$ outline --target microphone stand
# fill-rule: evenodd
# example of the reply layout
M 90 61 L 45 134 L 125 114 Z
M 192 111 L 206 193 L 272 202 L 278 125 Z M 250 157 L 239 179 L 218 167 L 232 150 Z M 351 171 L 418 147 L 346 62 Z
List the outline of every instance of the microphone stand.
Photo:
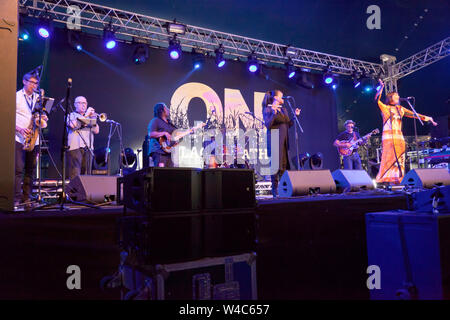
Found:
M 418 138 L 417 131 L 416 120 L 417 118 L 420 122 L 422 126 L 424 125 L 422 120 L 421 120 L 414 107 L 409 101 L 409 99 L 406 99 L 406 101 L 410 107 L 415 116 L 414 121 L 415 142 L 416 155 L 417 159 L 417 167 L 420 168 L 419 149 Z M 414 102 L 415 105 L 415 99 L 413 96 Z
M 293 99 L 295 104 L 295 99 L 292 97 L 288 97 L 286 100 L 295 120 L 295 121 L 299 128 L 302 133 L 304 132 L 304 131 L 299 122 L 296 114 L 295 113 L 289 100 L 289 98 Z M 297 163 L 297 169 L 300 170 L 299 152 L 298 147 L 298 142 L 299 138 L 298 135 L 297 126 L 294 126 L 295 130 L 296 153 Z

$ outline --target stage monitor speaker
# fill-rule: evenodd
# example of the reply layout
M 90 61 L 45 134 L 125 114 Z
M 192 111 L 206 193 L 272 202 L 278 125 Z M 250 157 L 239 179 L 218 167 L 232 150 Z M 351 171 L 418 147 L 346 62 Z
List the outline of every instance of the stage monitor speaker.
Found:
M 368 174 L 365 170 L 344 170 L 338 169 L 333 172 L 332 175 L 338 190 L 350 190 L 354 191 L 359 190 L 365 190 L 374 189 L 374 185 L 372 180 Z
M 278 189 L 278 195 L 281 197 L 288 197 L 322 193 L 332 193 L 336 192 L 336 185 L 329 170 L 306 170 L 302 171 L 285 171 L 279 182 Z
M 81 175 L 74 178 L 66 187 L 66 191 L 72 200 L 77 201 L 89 201 L 93 202 L 98 203 L 109 201 L 114 201 L 116 196 L 116 183 L 117 177 L 115 176 L 84 175 Z
M 448 168 L 439 168 L 437 169 L 418 169 L 410 170 L 404 177 L 401 182 L 401 185 L 416 187 L 428 188 L 432 188 L 436 186 L 450 185 L 450 174 Z

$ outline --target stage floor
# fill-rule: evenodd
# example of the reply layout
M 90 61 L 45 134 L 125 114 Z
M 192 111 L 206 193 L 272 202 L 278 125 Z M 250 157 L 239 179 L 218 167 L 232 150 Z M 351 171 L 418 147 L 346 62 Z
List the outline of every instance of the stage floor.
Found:
M 258 299 L 368 299 L 369 295 L 365 287 L 367 262 L 364 215 L 368 212 L 402 209 L 406 208 L 405 194 L 399 192 L 368 191 L 356 193 L 307 196 L 295 198 L 259 198 L 256 210 L 258 223 L 256 251 L 257 255 Z M 97 209 L 74 207 L 62 212 L 57 209 L 31 212 L 0 213 L 0 249 L 4 258 L 0 275 L 0 299 L 121 299 L 119 290 L 101 291 L 99 284 L 101 279 L 117 271 L 119 259 L 117 220 L 123 213 L 123 207 L 110 205 Z M 82 290 L 68 290 L 66 286 L 67 268 L 70 264 L 79 266 L 82 273 Z

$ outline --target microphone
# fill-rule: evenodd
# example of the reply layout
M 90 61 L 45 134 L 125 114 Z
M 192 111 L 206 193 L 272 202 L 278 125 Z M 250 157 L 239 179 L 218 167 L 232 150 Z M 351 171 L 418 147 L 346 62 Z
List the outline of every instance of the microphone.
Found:
M 42 65 L 41 65 L 37 67 L 30 72 L 30 74 L 39 75 L 42 69 Z
M 119 123 L 113 120 L 107 119 L 105 122 L 110 123 L 117 124 Z
M 282 99 L 287 99 L 292 98 L 292 96 L 283 96 Z
M 414 99 L 414 97 L 407 97 L 405 98 L 399 98 L 400 101 L 408 101 L 410 99 Z
M 72 86 L 72 79 L 70 78 L 68 78 L 67 83 L 68 88 L 71 88 Z

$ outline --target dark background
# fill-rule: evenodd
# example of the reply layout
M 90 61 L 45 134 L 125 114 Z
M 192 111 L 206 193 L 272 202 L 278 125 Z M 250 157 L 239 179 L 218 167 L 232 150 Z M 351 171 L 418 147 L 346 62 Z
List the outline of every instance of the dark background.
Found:
M 123 142 L 125 148 L 130 147 L 135 150 L 142 147 L 148 124 L 153 117 L 153 106 L 161 101 L 168 105 L 175 90 L 181 85 L 188 82 L 199 82 L 210 86 L 219 96 L 224 107 L 224 88 L 239 89 L 249 109 L 253 111 L 254 92 L 262 92 L 279 88 L 287 95 L 294 96 L 297 103 L 303 110 L 300 121 L 304 131 L 299 140 L 300 152 L 316 153 L 321 151 L 324 155 L 324 167 L 334 170 L 338 165 L 337 152 L 332 145 L 337 133 L 336 97 L 332 88 L 321 86 L 321 75 L 311 75 L 310 79 L 316 83 L 315 89 L 309 90 L 285 81 L 285 70 L 273 68 L 264 68 L 262 74 L 255 75 L 248 72 L 243 62 L 229 61 L 223 69 L 216 68 L 213 58 L 208 58 L 202 68 L 192 72 L 192 54 L 184 52 L 180 61 L 172 61 L 168 56 L 167 50 L 151 49 L 149 59 L 145 64 L 137 65 L 132 61 L 133 45 L 120 42 L 114 50 L 106 50 L 101 39 L 85 35 L 83 39 L 83 52 L 78 52 L 68 44 L 66 30 L 55 27 L 55 33 L 47 43 L 32 37 L 31 41 L 20 42 L 18 74 L 20 80 L 23 74 L 44 62 L 44 72 L 41 86 L 45 89 L 47 96 L 55 97 L 55 103 L 65 97 L 67 78 L 72 78 L 71 99 L 81 94 L 87 98 L 89 106 L 93 106 L 98 113 L 106 112 L 109 118 L 120 122 L 123 127 Z M 49 125 L 45 132 L 50 145 L 50 151 L 59 169 L 60 165 L 60 150 L 63 128 L 63 111 L 57 108 L 50 116 Z M 195 98 L 190 101 L 188 114 L 190 126 L 194 125 L 194 120 L 206 121 L 206 106 L 200 98 Z M 118 168 L 119 139 L 117 134 L 112 137 L 111 152 L 112 173 Z M 104 123 L 100 125 L 100 134 L 95 136 L 95 148 L 106 147 L 109 125 Z M 295 159 L 294 128 L 290 129 L 291 149 L 290 157 Z M 48 173 L 49 177 L 56 178 L 56 172 L 51 164 Z M 27 28 L 32 29 L 33 24 L 26 24 Z M 22 85 L 19 79 L 18 88 Z

